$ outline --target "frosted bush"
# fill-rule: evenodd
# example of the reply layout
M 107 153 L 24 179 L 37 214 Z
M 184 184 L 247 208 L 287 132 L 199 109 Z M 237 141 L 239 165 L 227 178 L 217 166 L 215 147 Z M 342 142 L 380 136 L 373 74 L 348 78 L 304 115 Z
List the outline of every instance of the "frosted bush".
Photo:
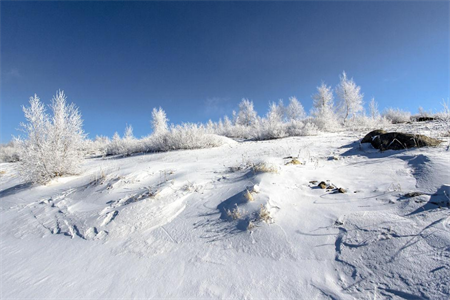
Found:
M 368 130 L 373 129 L 382 128 L 389 125 L 391 123 L 386 118 L 379 116 L 377 118 L 373 118 L 363 114 L 355 117 L 347 121 L 346 126 L 348 128 L 355 130 Z
M 152 150 L 157 151 L 163 151 L 183 149 L 193 149 L 217 147 L 222 145 L 228 142 L 228 139 L 214 134 L 208 134 L 206 128 L 196 124 L 186 123 L 181 125 L 172 126 L 167 134 L 151 137 L 150 138 L 150 142 Z
M 269 224 L 269 222 L 270 224 L 273 220 L 270 213 L 269 209 L 265 206 L 261 204 L 260 207 L 260 209 L 257 216 L 258 218 L 258 220 L 263 221 Z
M 249 127 L 237 124 L 235 125 L 230 125 L 228 128 L 227 126 L 225 132 L 222 134 L 218 132 L 217 133 L 231 138 L 244 139 L 254 138 L 256 134 L 255 133 L 255 129 L 259 128 L 258 127 L 258 122 L 254 125 Z
M 449 106 L 447 102 L 443 101 L 442 103 L 443 109 L 443 111 L 436 114 L 435 116 L 438 122 L 440 128 L 439 130 L 441 131 L 441 135 L 446 136 L 450 136 L 450 111 Z
M 235 142 L 225 137 L 214 134 L 209 134 L 208 129 L 201 125 L 186 123 L 181 125 L 172 125 L 167 131 L 162 133 L 160 131 L 142 139 L 135 139 L 134 137 L 126 136 L 121 139 L 119 135 L 116 133 L 107 148 L 107 155 L 129 155 L 134 153 L 147 152 L 153 152 L 186 149 L 196 149 L 216 147 L 226 144 L 231 144 Z
M 394 124 L 401 123 L 405 123 L 410 121 L 411 119 L 411 113 L 409 112 L 398 109 L 388 108 L 383 113 L 383 117 L 384 117 L 389 121 Z
M 278 163 L 274 160 L 268 159 L 261 161 L 253 163 L 253 164 L 252 168 L 254 172 L 267 173 L 278 173 L 279 171 L 279 167 Z
M 67 104 L 64 92 L 58 91 L 52 100 L 50 107 L 52 115 L 48 115 L 44 106 L 36 95 L 30 98 L 30 107 L 23 107 L 23 109 L 27 123 L 21 125 L 22 129 L 26 136 L 25 139 L 19 139 L 18 141 L 21 162 L 19 172 L 25 179 L 33 182 L 44 183 L 55 177 L 78 173 L 84 156 L 83 149 L 83 142 L 85 135 L 82 129 L 82 121 L 80 113 L 74 104 Z
M 314 123 L 308 122 L 308 124 L 307 122 L 303 128 L 302 133 L 303 136 L 313 136 L 318 134 L 318 128 Z
M 314 121 L 310 119 L 306 121 L 306 123 L 300 121 L 296 121 L 294 120 L 289 123 L 287 129 L 289 136 L 310 136 L 317 135 L 319 130 L 317 126 L 313 123 L 311 122 Z
M 85 139 L 84 143 L 83 148 L 86 155 L 102 155 L 100 156 L 106 155 L 108 146 L 111 142 L 111 141 L 108 137 L 102 136 L 96 136 L 94 140 Z
M 287 136 L 286 127 L 283 121 L 284 115 L 282 103 L 281 101 L 279 105 L 272 103 L 268 112 L 266 118 L 258 118 L 257 122 L 254 127 L 254 138 L 258 140 L 264 140 L 280 138 Z
M 289 136 L 302 136 L 303 134 L 303 130 L 305 126 L 305 125 L 303 122 L 295 120 L 293 120 L 289 122 L 287 126 L 287 132 Z
M 17 144 L 14 140 L 8 143 L 9 144 L 0 145 L 0 162 L 15 162 L 19 161 L 19 149 Z

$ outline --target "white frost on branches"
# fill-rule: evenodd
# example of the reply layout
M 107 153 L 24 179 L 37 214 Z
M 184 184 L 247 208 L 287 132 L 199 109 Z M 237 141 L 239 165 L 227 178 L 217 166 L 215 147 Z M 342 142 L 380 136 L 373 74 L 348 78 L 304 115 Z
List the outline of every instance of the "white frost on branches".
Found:
M 153 108 L 152 113 L 152 118 L 151 122 L 153 130 L 153 134 L 157 135 L 164 134 L 168 131 L 168 120 L 165 112 L 160 106 L 159 109 Z
M 286 109 L 286 115 L 288 120 L 291 121 L 296 120 L 294 121 L 299 121 L 305 118 L 306 114 L 304 108 L 300 102 L 298 101 L 296 97 L 293 97 L 289 98 L 289 104 Z
M 339 126 L 339 122 L 337 121 L 337 117 L 334 111 L 334 99 L 333 95 L 332 88 L 324 83 L 322 83 L 321 86 L 317 87 L 317 93 L 312 96 L 313 100 L 313 109 L 312 114 L 315 118 L 314 121 L 318 128 L 322 130 L 328 131 L 332 131 L 336 130 Z
M 20 170 L 21 175 L 27 180 L 39 183 L 45 183 L 55 177 L 62 176 L 68 174 L 77 174 L 80 170 L 80 166 L 83 160 L 83 143 L 85 136 L 82 128 L 83 122 L 77 107 L 73 104 L 67 104 L 66 97 L 63 91 L 58 91 L 52 100 L 50 107 L 53 116 L 48 115 L 44 106 L 36 95 L 30 98 L 30 107 L 23 107 L 23 109 L 27 123 L 21 123 L 22 130 L 26 134 L 26 138 L 18 140 L 20 152 L 21 165 Z
M 360 91 L 360 87 L 356 85 L 353 79 L 348 79 L 346 74 L 347 73 L 343 72 L 340 78 L 340 82 L 336 88 L 336 93 L 340 100 L 339 108 L 343 119 L 344 125 L 347 120 L 350 117 L 354 118 L 358 112 L 363 111 L 363 95 Z
M 242 99 L 242 100 L 239 105 L 239 112 L 236 118 L 236 124 L 244 126 L 249 127 L 255 124 L 257 120 L 257 114 L 254 110 L 253 102 L 247 99 Z

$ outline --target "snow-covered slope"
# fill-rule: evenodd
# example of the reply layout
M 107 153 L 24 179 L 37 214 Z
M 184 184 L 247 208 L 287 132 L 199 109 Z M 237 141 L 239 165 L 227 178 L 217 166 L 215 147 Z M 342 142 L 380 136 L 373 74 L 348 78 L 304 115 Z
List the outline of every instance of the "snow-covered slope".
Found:
M 258 142 L 241 142 L 216 148 L 86 160 L 83 174 L 59 179 L 45 186 L 29 186 L 16 176 L 14 164 L 0 164 L 0 207 L 1 293 L 3 298 L 221 298 L 246 299 L 271 298 L 310 299 L 381 299 L 448 299 L 450 295 L 448 280 L 450 276 L 450 224 L 448 201 L 450 157 L 445 147 L 379 152 L 356 143 L 365 133 L 347 132 Z M 331 186 L 345 189 L 345 193 L 317 187 L 320 180 Z M 297 157 L 302 164 L 295 164 L 287 157 Z M 404 196 L 411 192 L 423 193 L 414 197 Z

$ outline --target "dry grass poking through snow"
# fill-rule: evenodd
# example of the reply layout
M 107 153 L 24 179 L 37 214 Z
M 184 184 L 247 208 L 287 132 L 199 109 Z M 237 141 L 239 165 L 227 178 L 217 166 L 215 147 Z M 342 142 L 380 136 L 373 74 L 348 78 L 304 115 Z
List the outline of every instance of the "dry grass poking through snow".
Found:
M 272 221 L 272 217 L 270 216 L 270 212 L 267 208 L 267 207 L 261 204 L 258 216 L 259 220 L 266 222 L 266 223 L 270 223 Z
M 266 173 L 277 173 L 279 172 L 279 168 L 278 165 L 275 164 L 270 162 L 262 162 L 253 165 L 252 168 L 255 173 L 259 172 Z
M 246 192 L 244 194 L 245 199 L 249 202 L 251 202 L 255 201 L 253 194 L 253 193 L 248 190 L 246 190 Z
M 228 217 L 234 220 L 241 219 L 244 213 L 244 212 L 237 207 L 234 208 L 230 210 L 226 210 L 226 213 Z

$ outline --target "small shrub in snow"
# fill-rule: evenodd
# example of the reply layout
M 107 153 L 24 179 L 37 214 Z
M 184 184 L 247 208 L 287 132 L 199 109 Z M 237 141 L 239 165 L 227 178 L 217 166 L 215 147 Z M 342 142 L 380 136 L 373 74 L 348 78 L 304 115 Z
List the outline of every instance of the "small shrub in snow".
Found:
M 153 152 L 186 149 L 196 149 L 216 147 L 226 144 L 231 144 L 235 142 L 223 136 L 208 133 L 208 129 L 201 125 L 186 123 L 181 125 L 172 125 L 169 129 L 165 130 L 163 125 L 158 129 L 154 128 L 154 132 L 151 136 L 140 139 L 133 138 L 131 126 L 127 128 L 125 136 L 121 139 L 119 135 L 116 133 L 107 148 L 107 155 L 129 155 L 134 153 L 147 152 Z M 165 116 L 165 112 L 161 109 L 155 113 Z
M 113 137 L 112 141 L 110 142 L 106 148 L 106 155 L 123 155 L 127 156 L 136 153 L 142 152 L 145 150 L 145 146 L 142 140 L 138 140 L 134 138 L 132 134 L 132 130 L 131 126 L 126 127 L 124 138 L 120 138 L 119 134 L 116 132 Z
M 226 212 L 227 216 L 233 220 L 241 219 L 244 213 L 242 210 L 240 210 L 236 205 L 236 207 L 230 210 L 231 209 L 226 210 Z
M 318 134 L 318 128 L 314 123 L 310 122 L 306 123 L 302 131 L 302 135 L 305 136 L 314 136 Z
M 285 165 L 291 165 L 289 164 L 296 165 L 302 165 L 302 163 L 296 158 L 292 158 L 292 159 L 285 163 Z
M 272 222 L 272 218 L 270 214 L 270 212 L 267 207 L 261 204 L 260 209 L 258 213 L 258 219 L 267 223 L 271 223 Z
M 384 117 L 389 121 L 394 124 L 401 123 L 405 123 L 410 121 L 411 119 L 411 113 L 409 112 L 398 109 L 388 108 L 383 113 L 383 117 Z
M 269 173 L 277 173 L 279 172 L 279 168 L 277 164 L 270 162 L 262 162 L 254 164 L 252 168 L 254 172 Z
M 67 104 L 65 93 L 59 90 L 53 98 L 50 106 L 52 113 L 51 117 L 46 113 L 45 108 L 36 95 L 30 98 L 30 107 L 23 107 L 23 109 L 27 123 L 21 125 L 27 138 L 18 140 L 21 162 L 19 172 L 25 179 L 33 182 L 44 183 L 55 177 L 70 174 L 75 174 L 79 172 L 84 155 L 82 147 L 85 135 L 82 129 L 82 121 L 80 113 L 74 104 Z
M 303 130 L 305 126 L 305 124 L 301 121 L 295 120 L 291 120 L 287 125 L 287 129 L 286 129 L 289 136 L 302 136 L 303 134 Z
M 281 138 L 287 136 L 286 130 L 285 129 L 285 125 L 282 121 L 281 116 L 278 111 L 278 107 L 274 102 L 271 106 L 270 110 L 265 118 L 258 118 L 258 120 L 254 127 L 254 138 L 257 140 L 265 140 Z
M 254 223 L 250 220 L 249 222 L 248 220 L 247 228 L 245 228 L 249 231 L 253 230 L 256 227 Z
M 309 119 L 305 121 L 306 123 L 299 121 L 292 120 L 287 126 L 287 131 L 289 136 L 313 136 L 318 134 L 319 128 L 314 124 L 312 119 Z
M 226 144 L 230 139 L 213 134 L 208 134 L 206 129 L 202 126 L 188 123 L 180 125 L 172 126 L 167 134 L 153 136 L 149 137 L 150 147 L 148 147 L 154 151 L 165 151 L 183 149 L 195 149 L 217 147 Z
M 0 145 L 0 162 L 18 162 L 20 159 L 19 154 L 20 156 L 18 145 L 16 141 L 12 141 L 7 144 L 3 145 Z
M 249 202 L 253 202 L 255 200 L 253 195 L 252 192 L 251 192 L 248 190 L 247 189 L 245 193 L 244 191 L 244 196 L 247 201 Z
M 346 127 L 354 130 L 366 130 L 385 127 L 386 126 L 390 124 L 390 123 L 386 118 L 379 116 L 378 118 L 374 119 L 371 117 L 367 116 L 364 114 L 360 114 L 351 119 L 347 120 Z
M 253 138 L 259 134 L 255 133 L 255 129 L 258 123 L 257 123 L 253 126 L 249 127 L 237 124 L 235 125 L 231 125 L 226 132 L 225 136 L 233 138 L 241 138 L 246 139 Z
M 84 151 L 88 156 L 93 155 L 99 155 L 103 156 L 106 155 L 107 149 L 111 141 L 108 137 L 102 136 L 96 136 L 94 140 L 92 140 L 86 139 L 83 147 Z

